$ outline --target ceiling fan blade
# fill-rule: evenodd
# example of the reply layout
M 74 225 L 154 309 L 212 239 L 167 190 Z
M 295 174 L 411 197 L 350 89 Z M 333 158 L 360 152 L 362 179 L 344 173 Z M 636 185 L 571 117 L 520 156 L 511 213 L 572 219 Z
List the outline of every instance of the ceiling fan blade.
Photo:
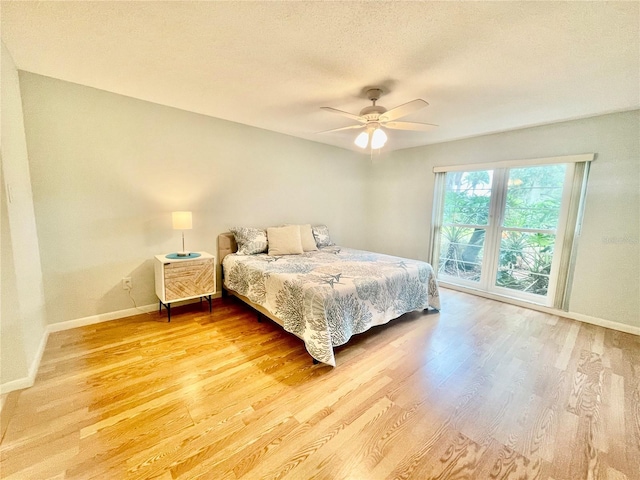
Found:
M 432 124 L 412 122 L 386 122 L 382 124 L 384 127 L 392 129 L 404 130 L 423 131 L 430 131 L 433 127 L 437 127 L 439 125 Z
M 352 129 L 358 129 L 363 128 L 366 126 L 364 125 L 353 125 L 344 127 L 318 132 L 316 133 L 321 134 L 334 132 Z
M 396 107 L 386 112 L 380 116 L 380 121 L 392 121 L 415 112 L 419 110 L 428 106 L 428 102 L 421 99 L 417 99 Z
M 348 112 L 343 111 L 330 107 L 321 107 L 323 110 L 343 116 L 358 121 L 362 123 L 366 123 L 367 121 L 365 118 Z

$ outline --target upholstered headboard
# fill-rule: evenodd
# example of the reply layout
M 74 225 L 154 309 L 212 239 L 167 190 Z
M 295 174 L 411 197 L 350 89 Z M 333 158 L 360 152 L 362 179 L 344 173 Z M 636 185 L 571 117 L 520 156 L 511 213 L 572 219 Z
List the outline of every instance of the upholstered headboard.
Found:
M 233 234 L 229 232 L 225 232 L 218 236 L 218 252 L 217 256 L 221 266 L 223 260 L 226 255 L 237 252 L 237 244 L 235 238 Z

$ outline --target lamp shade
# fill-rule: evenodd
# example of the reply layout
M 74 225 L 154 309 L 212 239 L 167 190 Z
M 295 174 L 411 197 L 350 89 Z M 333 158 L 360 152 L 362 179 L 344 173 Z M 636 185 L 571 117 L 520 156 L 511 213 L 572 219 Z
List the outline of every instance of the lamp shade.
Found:
M 192 229 L 192 211 L 178 211 L 172 213 L 173 230 L 188 230 Z

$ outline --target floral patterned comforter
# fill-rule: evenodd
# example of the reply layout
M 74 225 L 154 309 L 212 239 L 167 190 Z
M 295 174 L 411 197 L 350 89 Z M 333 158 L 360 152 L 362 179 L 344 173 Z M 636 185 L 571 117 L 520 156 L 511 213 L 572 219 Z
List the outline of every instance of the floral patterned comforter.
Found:
M 266 254 L 248 255 L 228 254 L 223 261 L 225 287 L 242 295 L 257 303 L 282 320 L 285 329 L 303 339 L 307 350 L 315 360 L 335 366 L 333 347 L 345 344 L 352 335 L 364 332 L 373 326 L 383 324 L 408 312 L 432 307 L 439 310 L 440 302 L 437 283 L 433 269 L 429 263 L 341 247 L 331 246 L 300 255 L 270 256 Z

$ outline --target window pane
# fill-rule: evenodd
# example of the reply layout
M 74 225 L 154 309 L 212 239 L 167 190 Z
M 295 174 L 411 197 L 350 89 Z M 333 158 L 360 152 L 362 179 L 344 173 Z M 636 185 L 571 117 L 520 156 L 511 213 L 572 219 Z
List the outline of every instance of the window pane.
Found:
M 505 230 L 502 234 L 500 249 L 499 264 L 496 282 L 496 286 L 503 287 L 539 295 L 546 295 L 548 287 L 555 240 L 555 235 L 551 235 L 536 233 L 526 233 Z
M 529 228 L 551 230 L 555 230 L 557 227 L 562 197 L 566 165 L 556 165 L 540 166 L 512 169 L 510 170 L 507 190 L 506 206 L 503 227 Z
M 448 275 L 467 280 L 478 282 L 480 279 L 485 233 L 485 229 L 481 228 L 467 228 L 451 226 L 446 226 L 442 228 L 441 237 L 441 250 L 439 262 L 439 273 Z
M 472 172 L 449 172 L 446 176 L 446 186 L 443 223 L 448 224 L 452 223 L 478 225 L 487 225 L 488 223 L 493 171 L 474 171 Z

